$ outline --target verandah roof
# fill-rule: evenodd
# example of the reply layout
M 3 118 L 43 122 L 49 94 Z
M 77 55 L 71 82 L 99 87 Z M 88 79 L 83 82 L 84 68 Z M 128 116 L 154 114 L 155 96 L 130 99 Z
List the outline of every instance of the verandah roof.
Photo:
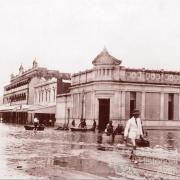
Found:
M 55 114 L 56 110 L 56 106 L 54 105 L 49 106 L 35 105 L 4 105 L 0 106 L 0 112 L 22 112 L 35 113 L 50 114 Z

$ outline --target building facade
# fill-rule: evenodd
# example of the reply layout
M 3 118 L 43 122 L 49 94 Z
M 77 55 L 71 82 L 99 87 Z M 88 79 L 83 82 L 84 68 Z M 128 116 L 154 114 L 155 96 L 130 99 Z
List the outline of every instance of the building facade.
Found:
M 54 76 L 53 78 L 46 80 L 45 78 L 41 78 L 39 83 L 36 86 L 35 84 L 34 91 L 35 92 L 34 99 L 34 104 L 37 105 L 45 105 L 43 106 L 50 105 L 55 105 L 56 103 L 57 86 L 57 80 Z
M 40 81 L 34 88 L 34 104 L 39 107 L 36 111 L 35 109 L 36 115 L 40 121 L 41 122 L 47 126 L 50 125 L 54 125 L 55 121 L 56 100 L 57 90 L 57 78 L 54 77 L 50 79 L 46 80 L 46 79 L 42 77 L 40 80 Z
M 79 122 L 80 119 L 86 119 L 87 125 L 92 125 L 93 121 L 91 120 L 96 120 L 100 129 L 104 129 L 109 120 L 112 120 L 114 124 L 120 123 L 124 124 L 131 116 L 133 110 L 138 108 L 141 112 L 141 118 L 145 126 L 162 127 L 175 127 L 180 126 L 180 73 L 172 71 L 156 70 L 141 69 L 127 68 L 121 65 L 122 61 L 115 58 L 108 53 L 105 48 L 92 62 L 93 68 L 89 70 L 73 74 L 71 80 L 72 81 L 69 93 L 58 95 L 57 98 L 56 119 L 59 124 L 67 123 L 67 118 L 71 121 L 74 119 Z
M 65 78 L 71 75 L 67 73 L 61 73 L 58 71 L 53 70 L 49 70 L 43 67 L 38 67 L 38 63 L 35 59 L 33 62 L 32 69 L 24 70 L 22 64 L 19 69 L 19 74 L 15 76 L 11 74 L 11 79 L 9 84 L 4 87 L 3 104 L 0 108 L 1 117 L 3 118 L 4 122 L 11 123 L 16 123 L 20 124 L 31 123 L 33 118 L 36 113 L 43 113 L 39 109 L 55 105 L 55 100 L 57 89 L 57 79 L 65 77 Z M 54 113 L 55 116 L 55 110 Z

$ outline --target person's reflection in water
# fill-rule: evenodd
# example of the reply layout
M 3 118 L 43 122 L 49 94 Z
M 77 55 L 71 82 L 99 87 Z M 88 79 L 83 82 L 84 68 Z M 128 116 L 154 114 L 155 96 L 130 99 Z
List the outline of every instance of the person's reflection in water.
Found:
M 97 137 L 97 142 L 98 144 L 102 144 L 103 137 L 102 136 L 102 132 L 99 131 Z
M 84 132 L 83 132 L 79 134 L 79 141 L 77 142 L 82 143 L 84 144 L 86 142 L 87 142 L 86 136 Z M 80 147 L 79 145 L 80 149 L 84 149 L 83 148 L 84 145 L 80 145 Z
M 174 139 L 173 140 L 174 134 L 172 132 L 168 132 L 167 135 L 167 148 L 170 149 L 174 149 L 175 145 L 174 147 L 175 144 Z
M 104 148 L 102 143 L 103 141 L 103 135 L 102 137 L 103 132 L 100 130 L 99 129 L 97 136 L 97 144 L 98 142 L 97 146 L 97 150 L 101 150 L 105 151 L 105 146 Z
M 72 144 L 76 142 L 76 137 L 74 133 L 71 135 L 71 141 L 69 142 L 72 142 L 71 147 L 71 149 L 75 149 L 75 144 Z

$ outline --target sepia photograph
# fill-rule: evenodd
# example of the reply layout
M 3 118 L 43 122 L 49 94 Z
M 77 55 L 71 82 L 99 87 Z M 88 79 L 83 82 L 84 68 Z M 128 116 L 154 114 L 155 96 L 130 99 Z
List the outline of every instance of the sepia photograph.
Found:
M 175 180 L 180 180 L 180 0 L 174 0 L 0 0 L 0 69 L 1 73 L 0 84 L 0 179 L 29 180 Z

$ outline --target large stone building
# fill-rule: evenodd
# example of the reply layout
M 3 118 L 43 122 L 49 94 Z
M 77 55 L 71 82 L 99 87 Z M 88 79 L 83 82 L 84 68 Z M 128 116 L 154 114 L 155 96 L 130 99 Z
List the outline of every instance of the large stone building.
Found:
M 112 120 L 114 124 L 120 123 L 124 124 L 126 120 L 130 117 L 132 112 L 135 108 L 141 110 L 141 117 L 145 126 L 161 127 L 165 127 L 169 126 L 174 127 L 180 126 L 180 73 L 172 71 L 156 70 L 141 69 L 127 68 L 121 65 L 122 61 L 115 58 L 108 53 L 106 49 L 105 49 L 92 61 L 93 67 L 92 69 L 77 73 L 72 75 L 70 92 L 65 94 L 61 94 L 57 96 L 56 118 L 58 124 L 64 124 L 75 119 L 78 123 L 80 119 L 86 119 L 87 125 L 92 125 L 92 120 L 97 120 L 100 129 L 104 129 L 109 120 Z
M 49 70 L 43 67 L 39 67 L 36 61 L 34 59 L 32 69 L 24 70 L 22 64 L 19 69 L 19 74 L 15 76 L 11 74 L 11 79 L 9 84 L 4 87 L 3 104 L 0 108 L 0 113 L 3 118 L 4 122 L 14 123 L 18 123 L 23 124 L 32 122 L 35 114 L 48 114 L 49 112 L 53 112 L 53 118 L 55 114 L 55 110 L 57 87 L 57 79 L 65 78 L 70 78 L 70 74 L 66 73 L 61 73 L 58 71 L 53 70 Z M 52 110 L 52 105 L 54 110 Z

